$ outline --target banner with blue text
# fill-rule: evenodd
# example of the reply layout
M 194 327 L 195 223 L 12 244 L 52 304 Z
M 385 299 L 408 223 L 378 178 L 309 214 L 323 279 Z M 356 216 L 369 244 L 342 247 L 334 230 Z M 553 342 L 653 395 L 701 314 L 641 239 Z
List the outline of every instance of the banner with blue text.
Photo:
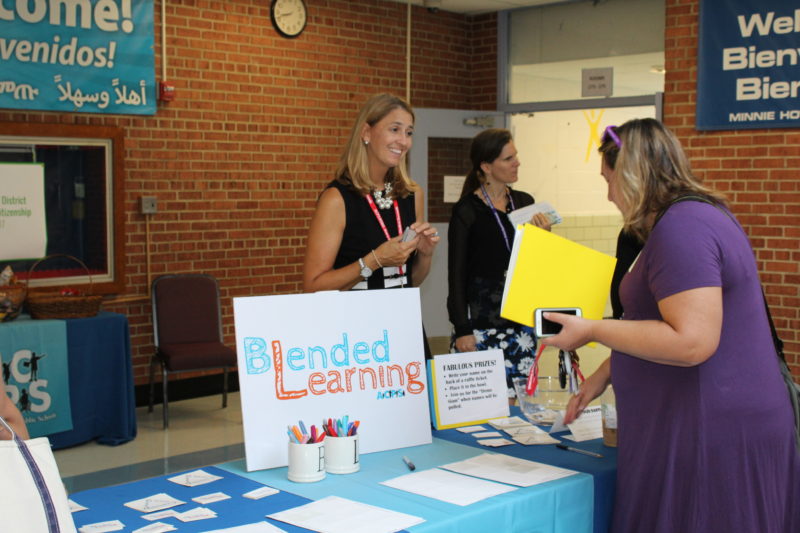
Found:
M 288 464 L 288 427 L 304 426 L 310 433 L 312 425 L 321 432 L 324 420 L 340 419 L 358 420 L 359 449 L 361 454 L 431 443 L 432 439 L 425 366 L 419 289 L 414 288 L 361 291 L 327 291 L 310 294 L 265 296 L 234 298 L 234 313 L 247 471 L 284 466 Z
M 156 112 L 154 53 L 153 0 L 41 0 L 18 2 L 0 0 L 0 108 L 93 113 L 151 115 Z
M 696 126 L 700 130 L 800 127 L 800 48 L 797 43 L 800 32 L 800 8 L 795 0 L 701 0 L 699 37 Z
M 21 317 L 12 322 L 0 325 L 0 358 L 5 386 L 5 392 L 19 409 L 24 418 L 31 437 L 39 437 L 73 429 L 70 402 L 66 323 L 62 320 L 34 320 Z

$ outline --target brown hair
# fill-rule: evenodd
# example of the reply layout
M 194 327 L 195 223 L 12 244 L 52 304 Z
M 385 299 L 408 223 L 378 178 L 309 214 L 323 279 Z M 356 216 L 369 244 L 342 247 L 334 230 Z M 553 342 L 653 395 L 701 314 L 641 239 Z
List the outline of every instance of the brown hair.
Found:
M 463 185 L 460 198 L 462 198 L 472 193 L 477 189 L 485 182 L 486 178 L 481 166 L 485 162 L 490 163 L 497 159 L 501 154 L 503 149 L 508 143 L 512 141 L 512 136 L 510 131 L 506 129 L 494 128 L 490 128 L 479 133 L 473 138 L 470 149 L 470 159 L 473 166 L 467 175 Z
M 623 213 L 624 229 L 644 242 L 652 229 L 655 218 L 666 210 L 674 199 L 689 194 L 701 196 L 717 204 L 725 205 L 724 197 L 706 187 L 692 173 L 689 162 L 678 140 L 672 132 L 654 118 L 629 120 L 613 130 L 621 142 L 621 148 L 609 134 L 603 137 L 599 151 L 606 165 L 615 171 L 615 183 L 622 198 L 624 207 Z
M 347 143 L 340 159 L 336 174 L 336 180 L 362 194 L 369 194 L 374 187 L 369 175 L 369 163 L 366 148 L 362 140 L 361 134 L 365 125 L 373 126 L 391 112 L 396 109 L 401 109 L 409 113 L 414 121 L 415 116 L 411 106 L 403 99 L 394 95 L 383 93 L 371 97 L 363 106 L 353 126 Z M 405 197 L 419 188 L 412 180 L 407 173 L 407 153 L 401 160 L 399 165 L 388 170 L 384 180 L 392 182 L 394 196 Z

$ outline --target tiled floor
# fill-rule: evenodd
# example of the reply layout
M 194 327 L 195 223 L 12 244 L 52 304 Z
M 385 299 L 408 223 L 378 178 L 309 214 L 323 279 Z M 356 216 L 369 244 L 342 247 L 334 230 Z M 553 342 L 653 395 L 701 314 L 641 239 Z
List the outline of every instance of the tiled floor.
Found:
M 137 408 L 138 433 L 135 439 L 119 446 L 104 446 L 93 442 L 53 452 L 61 475 L 69 493 L 92 488 L 107 486 L 237 459 L 244 457 L 242 417 L 239 392 L 229 394 L 227 408 L 221 409 L 221 394 L 184 401 L 170 402 L 170 427 L 163 431 L 160 405 L 156 406 L 153 413 L 148 413 L 146 407 Z

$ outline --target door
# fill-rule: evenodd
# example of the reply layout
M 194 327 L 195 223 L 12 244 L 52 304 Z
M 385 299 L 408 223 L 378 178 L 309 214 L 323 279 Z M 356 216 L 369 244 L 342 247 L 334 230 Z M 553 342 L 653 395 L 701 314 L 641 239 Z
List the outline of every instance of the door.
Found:
M 454 202 L 445 200 L 445 176 L 464 177 L 469 169 L 469 146 L 472 138 L 482 130 L 491 127 L 505 127 L 504 115 L 499 112 L 415 108 L 414 144 L 410 156 L 410 172 L 412 177 L 426 192 L 426 206 L 427 218 L 442 236 L 434 254 L 431 270 L 421 287 L 422 316 L 428 337 L 450 337 L 451 327 L 446 308 L 447 290 L 447 234 L 449 218 Z M 439 342 L 431 344 L 434 355 L 444 353 Z

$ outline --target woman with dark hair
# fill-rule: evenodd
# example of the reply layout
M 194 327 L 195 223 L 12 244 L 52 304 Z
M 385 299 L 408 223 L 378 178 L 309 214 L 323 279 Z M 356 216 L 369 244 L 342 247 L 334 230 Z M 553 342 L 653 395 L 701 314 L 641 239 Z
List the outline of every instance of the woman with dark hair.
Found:
M 473 139 L 470 150 L 472 167 L 464 182 L 460 199 L 453 208 L 448 235 L 448 256 L 449 292 L 447 302 L 449 318 L 454 327 L 450 350 L 461 352 L 500 348 L 504 351 L 509 399 L 515 398 L 512 377 L 527 376 L 534 362 L 535 341 L 532 329 L 500 317 L 500 307 L 515 229 L 507 216 L 509 212 L 534 203 L 534 198 L 530 194 L 512 189 L 510 185 L 517 181 L 520 162 L 509 130 L 492 128 L 481 132 Z M 530 222 L 549 231 L 550 222 L 546 215 L 538 213 Z
M 379 94 L 367 100 L 354 124 L 334 179 L 321 195 L 310 226 L 305 257 L 303 279 L 305 291 L 393 288 L 407 286 L 419 286 L 428 274 L 434 249 L 440 238 L 434 227 L 424 221 L 424 196 L 422 190 L 408 175 L 406 160 L 411 147 L 414 127 L 414 114 L 409 104 L 399 97 L 389 94 Z M 416 231 L 415 237 L 405 242 L 400 241 L 406 226 Z
M 608 197 L 622 212 L 625 230 L 645 244 L 621 283 L 623 320 L 591 320 L 551 312 L 545 317 L 564 325 L 560 333 L 541 342 L 569 351 L 592 341 L 611 347 L 611 355 L 580 387 L 568 406 L 564 420 L 568 424 L 613 381 L 618 417 L 618 465 L 613 532 L 716 533 L 728 532 L 791 533 L 800 532 L 800 454 L 795 444 L 793 411 L 780 371 L 753 252 L 745 233 L 720 196 L 707 188 L 691 173 L 689 162 L 676 137 L 656 119 L 638 119 L 607 129 L 601 145 L 602 174 L 608 185 Z

